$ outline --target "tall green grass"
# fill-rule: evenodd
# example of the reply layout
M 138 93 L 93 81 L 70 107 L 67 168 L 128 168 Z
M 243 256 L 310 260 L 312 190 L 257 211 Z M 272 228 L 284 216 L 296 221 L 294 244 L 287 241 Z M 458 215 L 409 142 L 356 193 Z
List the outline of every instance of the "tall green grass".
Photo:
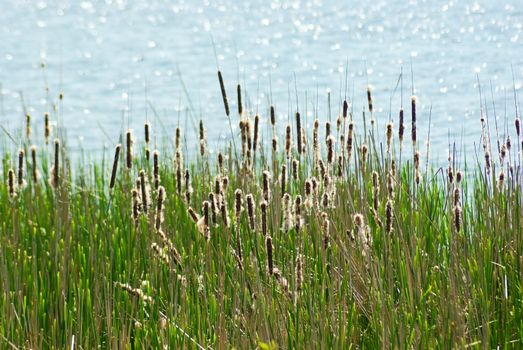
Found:
M 372 94 L 368 92 L 367 122 L 357 124 L 345 101 L 327 136 L 321 121 L 315 121 L 310 132 L 298 112 L 287 127 L 275 119 L 272 105 L 266 118 L 251 115 L 240 107 L 238 121 L 231 117 L 222 75 L 218 75 L 229 124 L 239 122 L 240 131 L 218 155 L 209 153 L 203 122 L 197 139 L 184 145 L 181 130 L 175 130 L 175 149 L 150 150 L 151 124 L 146 124 L 146 144 L 133 144 L 133 133 L 126 133 L 114 162 L 106 159 L 91 164 L 85 161 L 72 170 L 64 136 L 52 143 L 47 117 L 43 134 L 47 143 L 38 144 L 33 157 L 31 138 L 41 130 L 31 130 L 28 117 L 25 135 L 18 138 L 25 156 L 19 164 L 19 154 L 3 153 L 3 180 L 0 189 L 0 343 L 2 348 L 240 348 L 511 348 L 522 347 L 523 329 L 522 275 L 523 253 L 519 118 L 516 124 L 517 141 L 491 142 L 484 118 L 482 155 L 467 169 L 459 169 L 455 159 L 449 159 L 448 168 L 434 168 L 419 161 L 425 154 L 416 137 L 415 102 L 400 120 L 410 120 L 411 129 L 383 121 L 372 110 Z M 267 123 L 269 134 L 261 136 L 262 123 Z

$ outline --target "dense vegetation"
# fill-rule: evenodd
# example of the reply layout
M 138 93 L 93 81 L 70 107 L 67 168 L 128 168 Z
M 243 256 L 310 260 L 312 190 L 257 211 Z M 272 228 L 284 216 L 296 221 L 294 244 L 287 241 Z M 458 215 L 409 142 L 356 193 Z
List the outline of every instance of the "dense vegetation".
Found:
M 416 134 L 416 97 L 404 113 L 402 108 L 396 122 L 374 114 L 372 91 L 368 89 L 367 121 L 358 125 L 348 102 L 341 104 L 339 116 L 334 122 L 314 120 L 310 132 L 298 112 L 285 123 L 275 117 L 274 107 L 268 105 L 266 115 L 252 115 L 242 108 L 241 89 L 238 85 L 238 117 L 231 115 L 225 86 L 219 74 L 227 121 L 239 124 L 239 132 L 221 152 L 208 152 L 204 124 L 200 121 L 199 140 L 184 140 L 181 129 L 173 130 L 174 146 L 153 150 L 151 124 L 145 123 L 145 143 L 134 144 L 132 131 L 122 131 L 121 144 L 116 146 L 114 160 L 81 164 L 72 168 L 63 133 L 49 127 L 53 115 L 46 114 L 44 130 L 32 129 L 29 115 L 23 133 L 5 139 L 20 146 L 19 154 L 3 154 L 3 180 L 0 186 L 0 342 L 2 348 L 264 348 L 464 348 L 520 347 L 523 336 L 523 235 L 520 154 L 522 140 L 519 117 L 515 118 L 515 142 L 505 135 L 492 142 L 487 117 L 481 114 L 481 156 L 467 169 L 450 154 L 447 167 L 436 168 L 419 160 L 430 155 Z

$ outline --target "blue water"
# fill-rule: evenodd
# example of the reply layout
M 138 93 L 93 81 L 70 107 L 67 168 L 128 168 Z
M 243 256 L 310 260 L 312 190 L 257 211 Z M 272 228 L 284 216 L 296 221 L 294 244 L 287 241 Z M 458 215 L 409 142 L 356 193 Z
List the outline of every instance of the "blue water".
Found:
M 217 64 L 223 72 L 233 111 L 236 85 L 240 81 L 246 92 L 246 110 L 266 116 L 268 100 L 275 104 L 279 119 L 286 120 L 288 112 L 296 110 L 296 89 L 300 111 L 311 121 L 316 115 L 323 120 L 328 119 L 327 91 L 331 91 L 331 118 L 336 118 L 342 97 L 350 97 L 354 113 L 359 116 L 366 105 L 366 84 L 374 85 L 376 117 L 382 128 L 391 111 L 395 122 L 401 102 L 400 90 L 396 90 L 391 103 L 390 97 L 403 67 L 403 99 L 406 105 L 412 91 L 419 97 L 419 140 L 427 139 L 431 106 L 431 147 L 440 158 L 446 158 L 449 138 L 469 147 L 479 141 L 480 111 L 476 73 L 480 79 L 487 106 L 486 112 L 493 122 L 495 109 L 501 134 L 504 126 L 512 133 L 515 114 L 513 88 L 520 92 L 523 81 L 523 8 L 521 0 L 485 1 L 375 1 L 349 2 L 333 0 L 301 1 L 224 0 L 216 1 L 148 1 L 144 0 L 114 1 L 41 1 L 3 0 L 0 4 L 0 76 L 1 90 L 0 123 L 15 136 L 21 133 L 25 108 L 33 116 L 34 130 L 41 136 L 44 111 L 50 111 L 54 122 L 61 116 L 71 148 L 96 152 L 115 143 L 122 129 L 130 127 L 138 131 L 137 139 L 141 138 L 142 123 L 147 118 L 160 135 L 172 134 L 172 128 L 179 123 L 190 126 L 193 119 L 204 119 L 212 149 L 229 136 L 216 74 Z M 61 91 L 65 95 L 60 112 L 52 112 Z M 414 87 L 410 84 L 412 66 Z M 514 72 L 515 86 L 512 79 L 511 64 Z

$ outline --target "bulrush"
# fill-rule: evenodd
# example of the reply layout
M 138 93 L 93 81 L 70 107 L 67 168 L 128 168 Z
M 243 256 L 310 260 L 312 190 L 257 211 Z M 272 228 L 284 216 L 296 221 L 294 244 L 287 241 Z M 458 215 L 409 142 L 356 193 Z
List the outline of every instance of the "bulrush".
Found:
M 270 201 L 271 195 L 270 183 L 271 175 L 269 171 L 265 170 L 262 175 L 263 195 L 264 200 L 268 202 Z
M 14 198 L 16 194 L 15 187 L 15 174 L 13 170 L 14 169 L 9 169 L 8 174 L 8 190 L 9 196 L 10 198 Z
M 291 206 L 291 198 L 289 194 L 285 193 L 282 200 L 283 212 L 283 224 L 282 229 L 286 234 L 293 226 L 293 220 Z
M 159 151 L 157 150 L 156 149 L 153 153 L 153 168 L 154 188 L 157 189 L 158 189 L 160 184 L 159 165 Z
M 487 149 L 487 151 L 485 151 L 485 163 L 487 174 L 490 173 L 491 164 L 491 160 L 490 153 Z
M 292 172 L 293 180 L 296 181 L 298 180 L 299 170 L 299 160 L 295 159 L 292 162 Z
M 285 151 L 287 158 L 290 158 L 292 145 L 292 135 L 291 126 L 289 123 L 286 128 L 285 148 Z
M 348 112 L 348 106 L 349 108 L 347 100 L 344 100 L 343 103 L 343 111 L 342 115 L 344 119 L 347 118 Z
M 236 189 L 235 192 L 235 207 L 234 205 L 235 212 L 234 210 L 235 218 L 235 223 L 238 227 L 239 224 L 241 213 L 243 209 L 242 204 L 243 204 L 242 191 L 241 189 Z
M 320 152 L 319 133 L 318 135 L 319 129 L 319 120 L 315 119 L 313 126 L 313 164 L 316 165 L 320 158 Z
M 229 106 L 225 88 L 223 79 L 221 71 L 218 70 L 218 75 L 221 92 L 222 97 L 224 105 L 226 115 L 229 116 L 230 114 Z
M 208 195 L 209 200 L 211 208 L 211 222 L 213 226 L 216 226 L 217 224 L 217 215 L 219 211 L 218 201 L 217 198 L 220 195 L 216 195 L 212 192 L 211 191 Z
M 270 106 L 270 122 L 273 129 L 275 128 L 276 118 L 275 114 L 275 110 L 274 106 Z
M 198 224 L 200 230 L 203 234 L 206 241 L 207 239 L 207 242 L 210 238 L 210 205 L 209 201 L 204 201 L 202 207 L 203 215 L 202 220 L 203 218 L 203 223 L 199 223 L 199 226 Z
M 190 204 L 191 196 L 193 191 L 191 183 L 190 174 L 189 169 L 186 169 L 185 172 L 185 199 L 187 204 Z
M 225 201 L 223 201 L 220 206 L 220 211 L 223 223 L 225 227 L 229 227 L 230 225 L 230 224 L 227 205 Z
M 498 183 L 498 187 L 500 191 L 503 189 L 505 181 L 505 174 L 503 170 L 501 170 L 500 174 L 499 172 Z
M 298 232 L 300 230 L 303 224 L 303 221 L 301 213 L 302 201 L 303 203 L 301 195 L 297 195 L 295 199 L 294 206 L 294 220 L 295 228 Z
M 458 170 L 456 173 L 456 181 L 458 184 L 461 183 L 462 179 L 462 175 L 463 176 L 461 171 Z
M 188 213 L 192 220 L 196 223 L 198 223 L 200 221 L 200 217 L 199 216 L 194 210 L 192 207 L 189 207 L 188 209 Z
M 219 174 L 223 174 L 224 172 L 224 157 L 222 153 L 220 151 L 218 154 L 218 168 Z
M 387 186 L 388 196 L 392 198 L 393 196 L 394 198 L 394 177 L 391 170 L 387 175 Z
M 222 196 L 223 194 L 224 196 L 227 191 L 229 183 L 229 178 L 227 176 L 223 176 L 221 180 L 222 186 Z
M 411 100 L 411 138 L 413 146 L 415 146 L 417 137 L 416 130 L 416 109 L 417 97 L 412 95 Z
M 329 208 L 330 200 L 329 192 L 325 191 L 322 196 L 322 205 L 324 209 L 325 209 Z
M 460 191 L 458 187 L 454 187 L 453 194 L 453 203 L 454 205 L 458 205 L 460 202 Z
M 158 190 L 157 201 L 156 213 L 155 220 L 155 228 L 157 231 L 160 230 L 162 222 L 163 222 L 163 212 L 165 196 L 165 190 L 163 186 L 159 186 Z
M 181 131 L 180 127 L 177 127 L 175 133 L 175 148 L 176 150 L 180 150 L 181 148 Z
M 342 155 L 340 155 L 338 156 L 337 169 L 337 177 L 340 178 L 342 177 L 343 173 L 343 165 L 344 167 L 343 161 L 344 159 Z
M 260 117 L 257 113 L 254 118 L 254 128 L 253 143 L 252 148 L 254 153 L 256 153 L 257 147 L 259 140 L 259 125 Z
M 456 232 L 460 232 L 461 228 L 461 220 L 462 210 L 460 205 L 455 205 L 454 208 L 454 225 Z
M 368 153 L 368 149 L 367 145 L 363 144 L 361 147 L 360 153 L 361 161 L 361 167 L 363 172 L 365 171 L 367 158 Z
M 268 235 L 267 235 L 265 240 L 267 255 L 267 268 L 269 275 L 273 275 L 274 265 L 273 258 L 273 254 L 272 237 Z
M 115 154 L 114 156 L 112 169 L 109 187 L 110 191 L 111 190 L 114 188 L 115 184 L 116 176 L 119 160 L 119 158 L 121 146 L 120 144 L 117 144 L 115 148 Z
M 354 123 L 351 121 L 348 126 L 348 132 L 346 150 L 347 148 L 347 158 L 349 162 L 352 154 L 353 145 L 354 127 Z
M 150 123 L 148 122 L 147 121 L 144 125 L 145 142 L 146 146 L 145 152 L 146 160 L 149 161 L 150 157 L 150 151 L 148 146 L 150 142 Z
M 182 186 L 182 170 L 181 166 L 176 166 L 176 189 L 179 196 L 181 194 Z
M 58 187 L 60 177 L 59 172 L 59 161 L 60 143 L 59 139 L 55 139 L 54 142 L 54 163 L 51 172 L 52 176 L 50 182 L 51 186 L 55 188 Z
M 264 237 L 267 235 L 267 202 L 268 201 L 264 200 L 260 203 L 261 217 L 261 227 L 262 233 Z
M 139 216 L 140 210 L 139 211 L 140 204 L 139 193 L 137 189 L 133 187 L 132 192 L 132 218 L 136 225 L 137 224 Z
M 144 170 L 141 170 L 139 174 L 140 178 L 141 194 L 142 207 L 142 211 L 146 214 L 147 214 L 149 202 L 149 192 L 147 186 L 147 178 Z
M 329 136 L 326 141 L 327 147 L 327 161 L 330 166 L 334 161 L 335 151 L 334 149 L 336 147 L 334 146 L 335 142 L 335 138 L 333 135 L 329 135 Z
M 19 151 L 18 160 L 18 186 L 19 188 L 23 188 L 25 186 L 26 182 L 24 178 L 24 160 L 25 154 L 24 150 L 20 149 Z
M 44 115 L 44 135 L 45 143 L 48 144 L 49 139 L 51 132 L 49 117 L 49 113 L 47 111 Z
M 273 152 L 277 152 L 278 147 L 278 143 L 277 138 L 276 136 L 273 136 L 272 141 L 272 148 Z
M 35 145 L 32 145 L 30 149 L 31 149 L 32 167 L 32 174 L 33 182 L 36 183 L 38 179 L 37 161 L 36 158 L 36 151 L 37 149 Z
M 30 114 L 27 113 L 26 116 L 26 138 L 29 139 L 31 135 L 31 118 Z
M 368 108 L 370 113 L 373 113 L 373 106 L 372 89 L 373 89 L 371 85 L 367 86 L 367 92 Z
M 515 120 L 515 125 L 516 133 L 519 141 L 520 137 L 521 127 L 521 123 L 520 118 L 516 117 Z
M 241 89 L 241 85 L 239 84 L 237 84 L 237 96 L 238 110 L 238 114 L 240 118 L 241 118 L 243 111 L 242 100 Z
M 246 197 L 247 209 L 249 228 L 254 231 L 255 229 L 255 211 L 254 198 L 252 194 L 248 194 Z
M 199 139 L 200 151 L 200 155 L 203 157 L 205 154 L 206 148 L 205 135 L 205 131 L 203 121 L 204 120 L 200 120 L 199 127 Z
M 378 173 L 375 171 L 374 170 L 372 174 L 373 194 L 373 207 L 377 212 L 379 205 L 379 182 Z
M 358 241 L 361 245 L 362 249 L 362 256 L 366 256 L 369 254 L 371 242 L 371 238 L 368 234 L 367 228 L 364 222 L 363 214 L 355 214 L 353 218 L 355 228 L 357 235 Z
M 398 136 L 400 144 L 399 147 L 402 148 L 402 143 L 403 145 L 405 127 L 404 122 L 404 110 L 402 107 L 399 112 L 399 119 Z
M 127 169 L 131 169 L 132 168 L 133 154 L 133 145 L 132 132 L 133 131 L 129 130 L 126 133 L 126 165 Z
M 311 180 L 307 179 L 304 184 L 305 190 L 305 198 L 304 205 L 307 212 L 309 215 L 313 205 L 313 191 L 312 184 Z
M 453 183 L 454 179 L 454 175 L 452 166 L 450 163 L 449 166 L 447 170 L 447 175 L 448 181 L 449 183 Z
M 392 225 L 393 215 L 393 202 L 390 198 L 387 202 L 386 207 L 386 223 L 385 227 L 386 229 L 386 233 L 391 234 L 393 229 Z
M 297 145 L 297 152 L 300 157 L 301 157 L 302 149 L 302 136 L 301 117 L 299 112 L 296 112 L 295 115 L 296 122 L 296 126 L 297 138 L 296 137 Z
M 392 122 L 388 122 L 386 126 L 386 137 L 387 149 L 387 153 L 390 153 L 392 145 L 393 137 L 393 126 Z
M 286 191 L 287 172 L 287 167 L 284 163 L 282 166 L 280 177 L 280 181 L 281 193 L 282 197 L 283 197 Z
M 323 245 L 323 249 L 326 250 L 330 247 L 330 222 L 327 213 L 323 212 L 321 215 L 323 221 L 322 222 Z

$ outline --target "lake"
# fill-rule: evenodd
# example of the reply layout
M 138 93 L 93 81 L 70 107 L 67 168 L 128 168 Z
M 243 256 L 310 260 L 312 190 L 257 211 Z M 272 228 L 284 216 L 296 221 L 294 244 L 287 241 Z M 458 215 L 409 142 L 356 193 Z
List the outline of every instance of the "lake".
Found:
M 170 135 L 177 124 L 191 125 L 191 120 L 204 119 L 211 148 L 216 148 L 230 137 L 217 79 L 217 64 L 223 72 L 232 110 L 236 110 L 235 99 L 236 83 L 242 83 L 246 110 L 266 117 L 268 104 L 273 103 L 282 124 L 298 107 L 310 125 L 315 115 L 322 120 L 335 119 L 344 98 L 348 98 L 357 119 L 366 107 L 366 86 L 372 84 L 376 119 L 382 128 L 389 116 L 396 121 L 402 98 L 407 107 L 412 91 L 419 97 L 419 140 L 426 140 L 431 119 L 431 146 L 437 159 L 446 159 L 449 140 L 454 140 L 471 155 L 480 134 L 480 103 L 477 77 L 481 83 L 486 113 L 492 125 L 495 115 L 500 134 L 514 130 L 514 88 L 520 92 L 523 81 L 523 7 L 520 0 L 496 1 L 384 1 L 350 2 L 330 0 L 304 1 L 221 0 L 217 1 L 35 1 L 3 0 L 0 6 L 0 72 L 1 93 L 0 122 L 13 134 L 22 127 L 25 108 L 33 116 L 34 128 L 41 134 L 44 112 L 51 110 L 61 91 L 65 95 L 60 113 L 71 148 L 95 153 L 116 142 L 122 129 L 134 128 L 140 140 L 144 119 L 150 120 L 154 129 Z M 327 101 L 327 91 L 332 93 L 330 110 Z

